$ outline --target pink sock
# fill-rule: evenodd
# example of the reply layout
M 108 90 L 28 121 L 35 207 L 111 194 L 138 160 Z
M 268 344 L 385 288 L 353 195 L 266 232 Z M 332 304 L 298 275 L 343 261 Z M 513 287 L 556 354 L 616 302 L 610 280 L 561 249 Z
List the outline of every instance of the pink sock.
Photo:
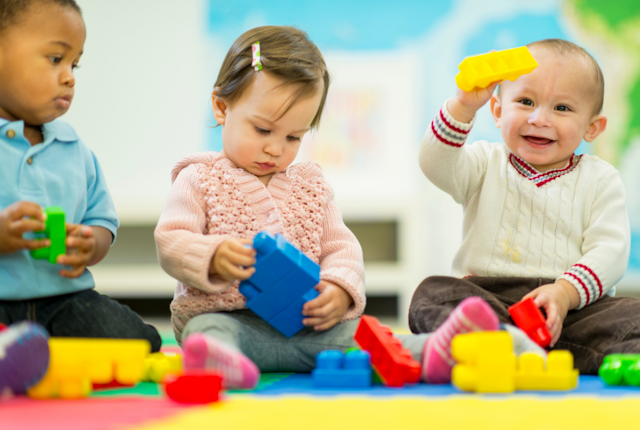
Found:
M 499 326 L 499 321 L 493 309 L 481 297 L 469 297 L 461 302 L 453 311 L 441 326 L 426 341 L 423 354 L 422 371 L 422 377 L 425 382 L 436 384 L 442 384 L 451 382 L 451 370 L 456 363 L 451 356 L 451 341 L 455 335 L 471 332 L 498 330 Z
M 212 337 L 203 333 L 194 333 L 185 339 L 182 346 L 184 353 L 184 365 L 185 369 L 215 369 L 222 373 L 224 388 L 252 388 L 256 386 L 260 376 L 260 372 L 256 365 L 246 356 Z

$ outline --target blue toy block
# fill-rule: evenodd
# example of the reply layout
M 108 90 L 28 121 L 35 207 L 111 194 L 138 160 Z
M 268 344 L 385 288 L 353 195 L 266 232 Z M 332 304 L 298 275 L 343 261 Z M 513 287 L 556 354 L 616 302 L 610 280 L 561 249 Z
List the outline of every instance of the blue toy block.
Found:
M 320 388 L 366 388 L 371 386 L 372 380 L 372 372 L 369 352 L 361 350 L 355 350 L 349 351 L 345 354 L 337 350 L 326 350 L 319 353 L 316 358 L 316 367 L 312 372 L 312 379 L 315 387 Z
M 254 239 L 253 246 L 257 253 L 256 258 L 255 273 L 248 279 L 240 283 L 239 290 L 247 299 L 247 307 L 269 323 L 287 337 L 291 337 L 305 326 L 302 323 L 302 308 L 305 302 L 319 296 L 314 288 L 320 281 L 320 267 L 286 240 L 282 235 L 278 234 L 274 237 L 266 232 L 259 232 Z

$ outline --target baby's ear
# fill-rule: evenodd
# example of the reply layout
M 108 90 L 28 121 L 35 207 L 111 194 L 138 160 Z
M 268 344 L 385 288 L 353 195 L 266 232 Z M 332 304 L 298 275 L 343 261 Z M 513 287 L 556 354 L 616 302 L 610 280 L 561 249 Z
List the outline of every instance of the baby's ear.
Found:
M 225 123 L 227 113 L 228 105 L 222 98 L 216 96 L 214 91 L 212 94 L 212 105 L 214 117 L 216 121 L 219 125 L 224 125 Z
M 494 94 L 490 100 L 490 107 L 495 124 L 497 128 L 500 128 L 501 110 L 501 102 L 499 96 L 498 96 Z
M 600 114 L 593 117 L 583 138 L 587 142 L 591 142 L 606 129 L 607 123 L 607 117 Z

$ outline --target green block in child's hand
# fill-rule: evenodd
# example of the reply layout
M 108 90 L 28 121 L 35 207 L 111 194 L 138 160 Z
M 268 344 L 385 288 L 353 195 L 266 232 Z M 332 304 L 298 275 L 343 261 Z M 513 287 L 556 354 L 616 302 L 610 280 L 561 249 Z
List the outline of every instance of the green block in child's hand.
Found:
M 33 250 L 31 250 L 32 257 L 36 259 L 48 259 L 51 264 L 56 263 L 57 257 L 66 253 L 66 239 L 65 214 L 62 208 L 58 206 L 45 207 L 45 212 L 47 216 L 45 223 L 45 230 L 34 232 L 37 239 L 50 239 L 50 246 Z

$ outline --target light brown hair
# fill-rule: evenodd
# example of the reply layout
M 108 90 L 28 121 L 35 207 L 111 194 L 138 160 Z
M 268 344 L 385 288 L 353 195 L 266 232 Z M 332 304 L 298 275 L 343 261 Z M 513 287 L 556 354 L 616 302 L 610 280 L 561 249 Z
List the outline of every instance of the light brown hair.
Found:
M 215 96 L 223 99 L 228 103 L 233 104 L 254 79 L 256 73 L 268 73 L 282 80 L 282 86 L 293 85 L 299 88 L 291 102 L 284 111 L 283 116 L 299 98 L 313 94 L 323 82 L 321 101 L 317 112 L 311 123 L 311 128 L 317 128 L 323 111 L 330 82 L 330 77 L 323 57 L 316 45 L 309 39 L 306 33 L 296 28 L 284 26 L 265 26 L 252 29 L 241 35 L 233 44 L 225 58 L 214 86 Z M 251 47 L 255 42 L 260 42 L 262 70 L 256 72 L 252 66 L 252 52 Z
M 540 49 L 560 55 L 577 55 L 583 58 L 591 67 L 593 74 L 593 91 L 592 98 L 594 101 L 594 115 L 602 112 L 604 97 L 604 77 L 601 69 L 596 60 L 585 50 L 579 46 L 571 42 L 561 39 L 544 39 L 527 44 L 526 47 L 534 49 Z M 501 84 L 498 88 L 499 93 Z

